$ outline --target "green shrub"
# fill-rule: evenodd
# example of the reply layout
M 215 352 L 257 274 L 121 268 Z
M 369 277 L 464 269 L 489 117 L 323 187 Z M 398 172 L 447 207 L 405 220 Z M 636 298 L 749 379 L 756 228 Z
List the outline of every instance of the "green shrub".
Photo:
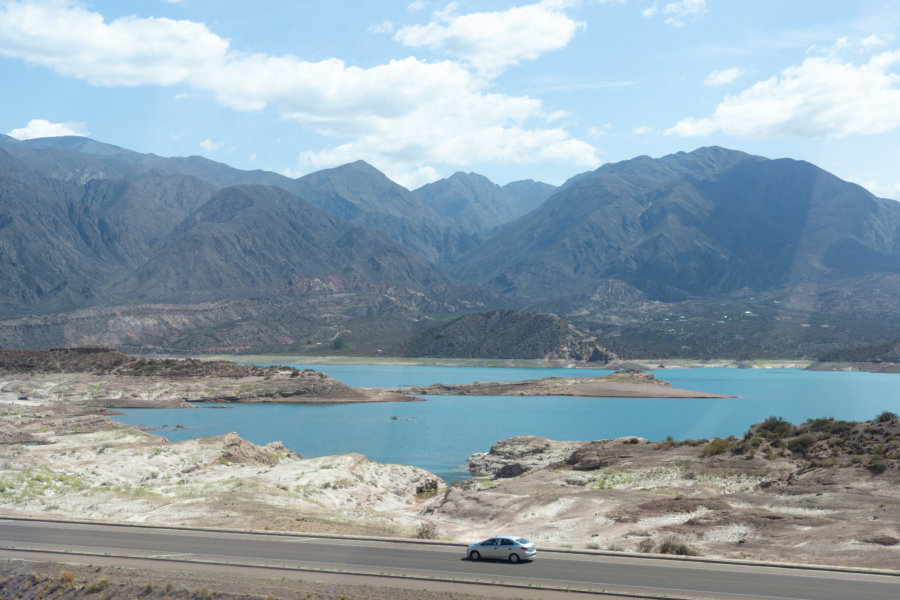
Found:
M 791 452 L 805 456 L 810 447 L 817 441 L 814 436 L 807 433 L 792 439 L 787 443 L 787 447 Z
M 886 470 L 887 466 L 883 458 L 879 456 L 872 456 L 869 461 L 866 467 L 868 470 L 875 474 L 879 474 L 884 472 Z
M 731 446 L 729 439 L 720 438 L 716 438 L 703 447 L 703 453 L 708 456 L 721 454 L 727 451 Z
M 897 419 L 899 417 L 896 413 L 888 411 L 884 411 L 877 416 L 877 421 L 883 423 L 892 421 Z
M 773 440 L 781 439 L 789 433 L 792 429 L 792 424 L 781 417 L 769 416 L 764 422 L 760 424 L 758 429 L 759 433 L 768 439 Z
M 834 417 L 829 418 L 824 418 L 808 419 L 807 422 L 811 431 L 831 432 L 834 421 Z

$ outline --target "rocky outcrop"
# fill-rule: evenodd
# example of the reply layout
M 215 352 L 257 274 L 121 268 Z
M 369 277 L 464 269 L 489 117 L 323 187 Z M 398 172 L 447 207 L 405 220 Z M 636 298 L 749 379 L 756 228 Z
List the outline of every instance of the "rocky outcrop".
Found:
M 599 344 L 598 340 L 581 332 L 564 320 L 552 314 L 532 313 L 510 310 L 499 310 L 491 312 L 467 315 L 451 322 L 417 334 L 408 343 L 405 354 L 412 357 L 447 357 L 497 359 L 511 358 L 587 362 L 604 364 L 617 357 Z
M 625 438 L 602 440 L 589 442 L 573 451 L 565 461 L 574 471 L 592 471 L 610 466 L 621 454 L 621 443 L 647 443 L 646 439 L 632 437 Z
M 498 442 L 488 452 L 473 454 L 468 460 L 468 470 L 475 475 L 491 476 L 495 478 L 511 478 L 531 470 L 542 468 L 558 462 L 565 462 L 567 454 L 579 443 L 554 441 L 542 437 L 530 436 L 519 436 Z
M 297 459 L 301 457 L 294 452 L 285 448 L 282 442 L 273 442 L 261 447 L 240 437 L 237 433 L 233 432 L 222 437 L 222 447 L 219 458 L 215 459 L 218 463 L 229 464 L 233 463 L 242 464 L 257 464 L 273 466 L 286 457 Z

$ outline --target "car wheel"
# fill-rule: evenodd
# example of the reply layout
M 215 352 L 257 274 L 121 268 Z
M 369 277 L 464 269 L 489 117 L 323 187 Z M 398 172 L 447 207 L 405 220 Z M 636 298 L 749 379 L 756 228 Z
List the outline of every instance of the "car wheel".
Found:
M 474 561 L 478 561 L 480 558 L 480 553 L 477 551 L 472 550 L 469 555 L 470 560 Z
M 517 563 L 521 560 L 518 554 L 512 553 L 514 554 L 510 554 L 509 559 L 508 557 L 509 562 L 513 563 Z

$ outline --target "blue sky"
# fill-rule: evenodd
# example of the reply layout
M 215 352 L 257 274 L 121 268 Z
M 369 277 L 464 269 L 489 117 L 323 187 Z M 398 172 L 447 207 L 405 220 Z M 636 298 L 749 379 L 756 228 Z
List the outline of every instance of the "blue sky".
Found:
M 498 183 L 530 178 L 555 184 L 606 162 L 719 145 L 765 156 L 806 159 L 883 197 L 900 198 L 900 4 L 891 0 L 575 0 L 447 2 L 424 0 L 392 2 L 334 1 L 122 0 L 0 0 L 0 131 L 20 139 L 75 133 L 135 150 L 167 156 L 201 155 L 242 168 L 261 168 L 296 176 L 361 158 L 411 189 L 459 170 L 479 172 Z

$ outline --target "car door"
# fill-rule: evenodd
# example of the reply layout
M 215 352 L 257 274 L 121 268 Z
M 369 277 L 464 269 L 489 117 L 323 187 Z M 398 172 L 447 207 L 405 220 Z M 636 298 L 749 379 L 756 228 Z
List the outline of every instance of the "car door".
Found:
M 483 542 L 483 547 L 484 551 L 482 553 L 483 557 L 486 558 L 494 559 L 498 557 L 499 539 L 497 538 L 492 538 Z
M 497 553 L 496 558 L 501 559 L 508 559 L 512 549 L 515 545 L 512 539 L 506 538 L 500 538 L 500 542 L 497 549 Z

